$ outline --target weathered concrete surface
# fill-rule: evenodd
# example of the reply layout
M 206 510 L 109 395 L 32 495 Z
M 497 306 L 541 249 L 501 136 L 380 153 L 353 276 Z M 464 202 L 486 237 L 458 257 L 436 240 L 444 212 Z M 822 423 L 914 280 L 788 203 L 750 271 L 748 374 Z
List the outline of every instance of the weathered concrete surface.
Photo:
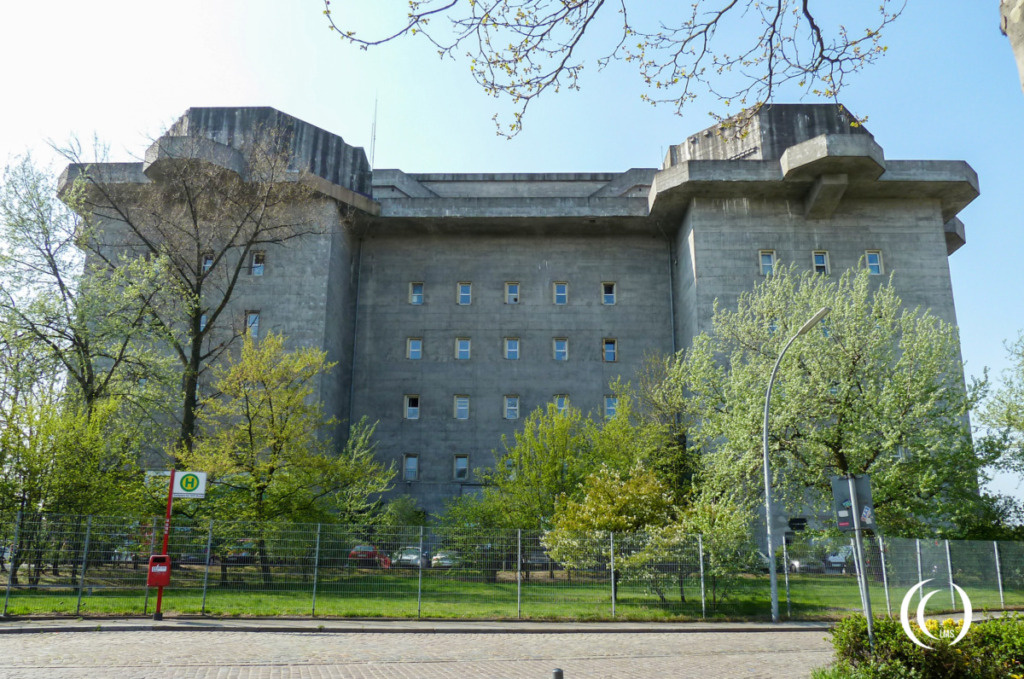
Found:
M 1024 0 L 1001 0 L 1000 7 L 1001 29 L 1008 38 L 1016 60 L 1022 85 L 1024 89 Z

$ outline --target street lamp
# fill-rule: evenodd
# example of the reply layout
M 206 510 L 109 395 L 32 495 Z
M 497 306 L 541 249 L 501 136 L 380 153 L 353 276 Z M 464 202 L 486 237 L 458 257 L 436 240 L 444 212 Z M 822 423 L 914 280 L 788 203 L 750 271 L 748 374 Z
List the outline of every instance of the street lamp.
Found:
M 769 441 L 768 437 L 769 409 L 772 387 L 783 357 L 786 352 L 797 338 L 805 334 L 830 312 L 830 307 L 823 307 L 808 320 L 788 341 L 780 353 L 772 371 L 767 388 L 765 402 L 763 426 L 763 458 L 765 493 L 767 552 L 769 566 L 771 597 L 771 614 L 773 622 L 779 622 L 779 606 L 778 585 L 776 563 L 774 556 L 771 524 L 772 524 L 771 483 L 769 460 Z

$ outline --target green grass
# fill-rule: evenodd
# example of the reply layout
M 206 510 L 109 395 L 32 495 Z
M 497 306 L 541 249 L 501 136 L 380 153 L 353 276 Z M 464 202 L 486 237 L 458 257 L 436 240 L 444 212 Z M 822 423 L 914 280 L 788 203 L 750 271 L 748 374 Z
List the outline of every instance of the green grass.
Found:
M 321 569 L 316 586 L 316 617 L 404 617 L 494 619 L 604 620 L 613 618 L 608 574 L 533 573 L 518 592 L 514 573 L 500 572 L 496 582 L 487 582 L 480 572 L 432 569 L 423 572 L 422 591 L 418 598 L 419 577 L 415 570 L 375 571 L 344 569 Z M 313 582 L 309 574 L 274 572 L 270 585 L 264 584 L 258 570 L 253 566 L 210 570 L 204 608 L 203 592 L 204 568 L 179 565 L 172 575 L 173 586 L 164 590 L 163 609 L 168 615 L 199 614 L 218 616 L 313 616 Z M 10 592 L 8 614 L 14 616 L 62 614 L 105 615 L 151 615 L 156 604 L 156 589 L 145 590 L 145 570 L 108 566 L 89 570 L 79 609 L 77 588 L 69 572 L 57 577 L 43 573 L 36 589 L 20 585 Z M 790 604 L 786 603 L 784 577 L 779 577 L 781 614 L 796 619 L 836 619 L 861 607 L 854 576 L 791 574 L 789 580 Z M 687 573 L 684 583 L 685 602 L 680 600 L 678 581 L 668 579 L 660 591 L 642 583 L 620 582 L 614 618 L 628 620 L 693 620 L 702 618 L 699 575 Z M 767 619 L 770 613 L 768 576 L 742 575 L 720 580 L 712 601 L 712 582 L 707 581 L 706 617 L 722 619 Z M 998 593 L 993 587 L 964 585 L 976 609 L 998 608 Z M 886 604 L 882 582 L 870 586 L 875 615 L 885 614 Z M 1024 608 L 1024 590 L 1005 592 L 1009 608 Z M 949 598 L 939 595 L 932 597 L 928 611 L 937 613 L 949 607 Z M 891 587 L 890 603 L 895 614 L 907 587 Z

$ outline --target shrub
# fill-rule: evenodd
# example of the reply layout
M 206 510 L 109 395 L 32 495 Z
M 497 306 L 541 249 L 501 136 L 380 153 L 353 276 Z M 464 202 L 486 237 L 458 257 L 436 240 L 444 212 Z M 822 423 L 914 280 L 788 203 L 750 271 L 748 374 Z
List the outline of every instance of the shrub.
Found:
M 834 665 L 816 671 L 813 676 L 817 679 L 881 679 L 885 678 L 946 679 L 953 677 L 964 679 L 982 679 L 1014 677 L 1024 679 L 1024 616 L 1014 615 L 975 623 L 965 637 L 953 647 L 945 637 L 929 643 L 933 649 L 925 649 L 913 643 L 907 636 L 898 621 L 886 618 L 876 618 L 874 626 L 875 648 L 873 653 L 868 644 L 866 621 L 862 616 L 851 616 L 839 622 L 832 630 L 832 641 L 838 659 Z M 929 629 L 934 634 L 940 627 L 958 634 L 961 622 L 947 620 L 943 622 L 929 621 Z

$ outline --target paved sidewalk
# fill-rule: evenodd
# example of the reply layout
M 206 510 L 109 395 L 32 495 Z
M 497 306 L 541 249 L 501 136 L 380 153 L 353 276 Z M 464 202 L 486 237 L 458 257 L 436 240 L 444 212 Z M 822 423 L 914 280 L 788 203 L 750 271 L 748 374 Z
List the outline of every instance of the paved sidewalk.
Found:
M 833 656 L 823 624 L 810 623 L 763 624 L 759 623 L 571 623 L 387 620 L 317 620 L 173 618 L 157 623 L 149 619 L 43 619 L 0 621 L 0 678 L 67 679 L 83 677 L 170 678 L 379 678 L 454 679 L 471 678 L 548 679 L 556 667 L 563 670 L 565 679 L 600 677 L 629 679 L 662 676 L 706 679 L 744 677 L 760 679 L 809 676 L 810 669 L 827 664 Z

